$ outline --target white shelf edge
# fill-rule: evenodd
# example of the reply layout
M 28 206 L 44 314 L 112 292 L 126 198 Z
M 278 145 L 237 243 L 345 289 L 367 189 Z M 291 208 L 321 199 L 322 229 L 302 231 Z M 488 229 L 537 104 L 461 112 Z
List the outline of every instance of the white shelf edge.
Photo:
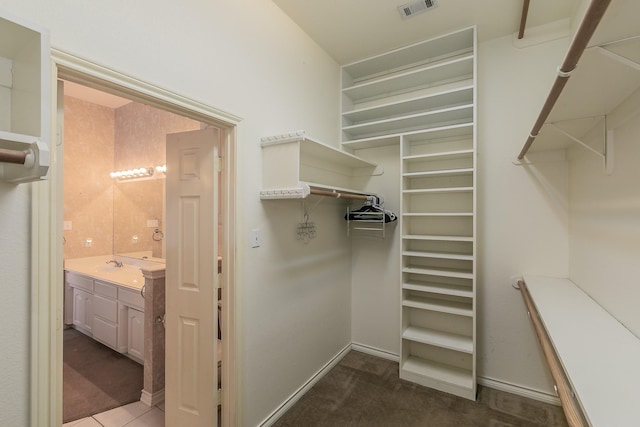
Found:
M 403 339 L 443 348 L 464 353 L 471 354 L 473 351 L 473 341 L 472 337 L 465 336 L 431 329 L 414 326 L 408 326 L 404 331 L 402 335 Z
M 454 106 L 449 106 L 445 108 L 440 108 L 428 111 L 404 115 L 378 120 L 342 127 L 342 131 L 347 133 L 354 130 L 365 129 L 369 127 L 386 124 L 407 120 L 419 118 L 427 118 L 430 116 L 442 115 L 447 113 L 466 110 L 468 109 L 473 110 L 473 103 L 469 104 L 465 104 Z M 472 114 L 468 116 L 471 117 Z
M 466 149 L 462 150 L 456 150 L 447 152 L 443 152 L 426 154 L 406 156 L 401 159 L 408 162 L 412 161 L 429 160 L 431 159 L 436 160 L 440 160 L 446 157 L 453 157 L 457 156 L 461 157 L 465 157 L 465 155 L 474 153 L 474 149 Z
M 431 378 L 438 382 L 443 382 L 472 392 L 474 380 L 472 372 L 473 371 L 444 364 L 438 362 L 426 360 L 415 356 L 409 356 L 405 362 L 401 365 L 401 371 L 406 371 L 416 376 L 427 378 Z
M 402 176 L 408 178 L 415 178 L 432 176 L 455 175 L 459 175 L 470 174 L 474 172 L 474 168 L 460 168 L 458 169 L 448 169 L 431 171 L 403 173 Z
M 438 187 L 440 188 L 418 189 L 409 189 L 401 191 L 405 194 L 410 195 L 433 194 L 450 193 L 473 192 L 475 188 L 471 187 Z
M 410 98 L 404 99 L 363 108 L 358 108 L 351 110 L 342 112 L 342 117 L 348 119 L 352 116 L 367 112 L 371 112 L 377 110 L 383 110 L 392 107 L 424 100 L 440 97 L 466 91 L 473 90 L 473 84 L 465 84 L 459 87 L 440 91 Z
M 437 241 L 441 241 L 464 242 L 473 242 L 475 237 L 469 236 L 456 236 L 434 235 L 403 235 L 402 238 L 404 240 L 414 240 Z
M 472 261 L 475 259 L 474 255 L 466 254 L 447 253 L 441 252 L 417 251 L 403 251 L 402 254 L 404 256 L 411 257 L 415 257 L 432 258 L 453 260 Z
M 446 300 L 440 300 L 432 298 L 414 297 L 409 296 L 403 299 L 402 304 L 405 307 L 451 314 L 466 317 L 473 317 L 473 307 L 471 303 L 454 302 Z
M 473 273 L 465 271 L 450 270 L 434 268 L 424 268 L 412 266 L 407 266 L 402 269 L 402 273 L 407 273 L 434 276 L 467 279 L 473 279 Z
M 402 288 L 406 290 L 430 293 L 444 295 L 455 296 L 467 298 L 473 298 L 473 291 L 470 286 L 440 283 L 422 282 L 424 283 L 410 282 L 403 282 Z
M 408 213 L 406 212 L 401 215 L 404 217 L 415 217 L 413 218 L 422 217 L 473 217 L 474 215 L 473 213 L 465 212 L 442 212 L 420 213 Z

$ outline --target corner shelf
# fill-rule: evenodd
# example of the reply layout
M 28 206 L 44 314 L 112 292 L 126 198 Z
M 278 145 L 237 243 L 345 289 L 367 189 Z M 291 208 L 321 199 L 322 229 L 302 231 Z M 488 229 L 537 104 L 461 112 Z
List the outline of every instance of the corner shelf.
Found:
M 334 192 L 361 195 L 371 195 L 363 190 L 366 179 L 372 175 L 382 173 L 376 165 L 345 151 L 331 147 L 309 137 L 302 131 L 267 137 L 261 139 L 263 162 L 262 189 L 259 196 L 263 199 L 299 199 L 309 197 L 312 188 Z
M 0 61 L 0 158 L 7 162 L 0 161 L 0 180 L 12 183 L 21 183 L 46 179 L 49 164 L 50 112 L 50 57 L 49 36 L 47 31 L 27 23 L 17 18 L 0 14 Z M 12 156 L 19 158 L 11 160 Z

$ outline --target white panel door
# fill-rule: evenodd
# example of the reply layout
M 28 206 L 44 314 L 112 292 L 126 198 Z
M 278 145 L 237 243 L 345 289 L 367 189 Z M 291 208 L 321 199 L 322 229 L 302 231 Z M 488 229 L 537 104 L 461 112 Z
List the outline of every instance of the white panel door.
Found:
M 167 135 L 166 230 L 167 261 L 166 266 L 166 359 L 165 426 L 216 426 L 218 401 L 216 348 L 217 344 L 217 248 L 218 232 L 217 228 L 218 196 L 217 152 L 219 133 L 218 129 L 211 128 L 202 130 Z

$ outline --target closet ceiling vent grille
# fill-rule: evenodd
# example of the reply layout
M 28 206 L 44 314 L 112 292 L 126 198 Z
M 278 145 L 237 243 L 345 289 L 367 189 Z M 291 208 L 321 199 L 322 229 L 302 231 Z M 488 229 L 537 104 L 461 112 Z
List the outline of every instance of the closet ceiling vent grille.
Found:
M 437 7 L 437 0 L 419 0 L 399 6 L 398 9 L 402 18 L 404 19 L 408 18 L 425 11 Z

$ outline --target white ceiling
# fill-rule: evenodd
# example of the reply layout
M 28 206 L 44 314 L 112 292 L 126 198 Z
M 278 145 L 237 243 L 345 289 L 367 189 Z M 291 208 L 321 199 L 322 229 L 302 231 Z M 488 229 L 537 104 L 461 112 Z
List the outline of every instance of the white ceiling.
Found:
M 523 0 L 438 0 L 438 6 L 407 19 L 402 19 L 397 8 L 409 0 L 273 0 L 280 8 L 341 65 L 363 58 L 476 24 L 480 41 L 516 33 L 519 27 L 523 4 Z M 530 4 L 527 22 L 527 27 L 537 26 L 572 16 L 579 0 L 532 0 Z
M 114 109 L 116 109 L 133 101 L 123 98 L 85 86 L 68 81 L 64 81 L 64 92 L 65 96 L 69 96 L 99 105 Z

